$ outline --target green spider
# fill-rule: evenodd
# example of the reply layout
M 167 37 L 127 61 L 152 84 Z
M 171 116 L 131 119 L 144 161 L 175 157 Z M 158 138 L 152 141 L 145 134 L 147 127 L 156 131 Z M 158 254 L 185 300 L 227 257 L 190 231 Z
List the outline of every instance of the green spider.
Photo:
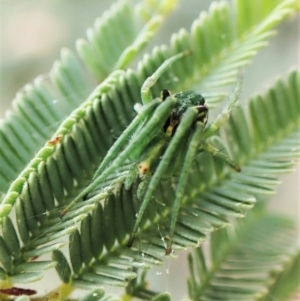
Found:
M 227 156 L 206 141 L 208 137 L 213 135 L 229 117 L 231 111 L 237 100 L 240 87 L 239 83 L 229 99 L 226 107 L 216 120 L 206 127 L 208 115 L 208 109 L 202 96 L 192 91 L 185 91 L 173 95 L 166 89 L 162 90 L 161 98 L 153 99 L 150 89 L 161 75 L 176 61 L 191 52 L 182 52 L 168 59 L 145 81 L 141 89 L 141 96 L 143 105 L 136 105 L 136 110 L 138 114 L 109 150 L 95 174 L 90 185 L 79 194 L 60 214 L 62 218 L 73 205 L 82 199 L 107 177 L 119 169 L 122 164 L 129 158 L 134 163 L 130 169 L 125 181 L 125 188 L 129 189 L 138 176 L 142 179 L 138 187 L 137 196 L 142 202 L 135 223 L 134 228 L 128 242 L 128 246 L 131 247 L 146 208 L 161 180 L 175 175 L 175 171 L 179 176 L 172 213 L 168 242 L 166 248 L 166 256 L 172 252 L 172 242 L 181 201 L 184 194 L 190 168 L 194 158 L 197 153 L 204 151 L 221 160 L 237 171 L 241 168 Z M 183 160 L 176 160 L 180 147 L 185 143 L 185 156 Z

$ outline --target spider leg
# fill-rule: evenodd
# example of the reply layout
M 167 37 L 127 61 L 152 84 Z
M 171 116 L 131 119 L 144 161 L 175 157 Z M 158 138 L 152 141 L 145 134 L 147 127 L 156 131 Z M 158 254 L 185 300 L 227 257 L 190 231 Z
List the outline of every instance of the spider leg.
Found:
M 152 175 L 146 175 L 141 182 L 138 187 L 137 192 L 137 198 L 140 200 L 142 200 L 145 195 L 145 194 L 147 190 L 147 188 L 151 180 Z
M 106 155 L 101 164 L 95 173 L 93 177 L 92 181 L 100 175 L 113 159 L 117 156 L 119 152 L 128 142 L 128 141 L 144 119 L 145 118 L 150 115 L 151 116 L 156 107 L 161 103 L 159 100 L 153 100 L 152 102 L 142 107 L 138 114 L 113 145 L 109 150 Z
M 130 168 L 126 177 L 126 179 L 124 185 L 126 190 L 129 190 L 131 187 L 134 181 L 137 179 L 138 173 L 137 167 L 135 163 L 133 164 L 132 164 Z
M 88 193 L 98 185 L 108 176 L 120 167 L 123 162 L 131 155 L 135 155 L 136 156 L 143 150 L 145 145 L 149 142 L 149 137 L 153 137 L 153 133 L 155 133 L 162 128 L 165 121 L 169 116 L 175 104 L 176 100 L 171 97 L 168 98 L 158 106 L 152 116 L 141 130 L 138 135 L 134 136 L 134 138 L 130 140 L 128 145 L 108 167 L 89 185 L 80 193 L 77 196 L 73 201 L 60 212 L 60 216 L 61 218 L 77 203 Z M 123 145 L 126 141 L 122 138 L 120 144 Z M 111 154 L 110 156 L 115 156 Z
M 223 161 L 232 168 L 238 172 L 242 171 L 241 170 L 240 166 L 229 158 L 228 156 L 210 144 L 206 143 L 202 143 L 201 146 L 202 150 L 203 149 L 214 157 L 222 160 Z
M 228 99 L 227 104 L 223 110 L 217 117 L 215 121 L 207 126 L 204 131 L 204 134 L 202 138 L 204 140 L 213 134 L 225 123 L 226 123 L 230 116 L 231 112 L 237 101 L 240 94 L 241 89 L 242 79 L 240 75 L 237 80 L 236 84 L 233 90 Z
M 179 124 L 174 136 L 172 138 L 169 145 L 164 154 L 157 168 L 152 177 L 147 190 L 146 194 L 144 198 L 141 206 L 139 210 L 132 234 L 131 235 L 128 242 L 128 247 L 132 247 L 131 246 L 133 242 L 145 210 L 149 202 L 152 197 L 155 190 L 167 169 L 168 169 L 172 159 L 174 153 L 175 153 L 183 139 L 190 129 L 197 115 L 197 110 L 194 108 L 188 108 L 184 114 L 180 123 Z
M 174 62 L 191 53 L 190 51 L 185 51 L 171 57 L 164 62 L 151 76 L 146 79 L 142 86 L 141 91 L 141 96 L 143 104 L 146 104 L 152 101 L 153 98 L 151 94 L 150 88 L 155 84 L 158 79 Z
M 176 188 L 174 205 L 172 211 L 172 215 L 170 228 L 169 233 L 169 239 L 167 245 L 166 252 L 166 256 L 172 252 L 172 246 L 173 238 L 179 210 L 181 202 L 184 196 L 184 193 L 186 186 L 191 165 L 197 151 L 199 145 L 201 141 L 201 136 L 203 132 L 204 127 L 204 123 L 196 122 L 196 128 L 194 132 L 188 145 L 188 149 L 186 154 L 180 175 L 179 181 Z

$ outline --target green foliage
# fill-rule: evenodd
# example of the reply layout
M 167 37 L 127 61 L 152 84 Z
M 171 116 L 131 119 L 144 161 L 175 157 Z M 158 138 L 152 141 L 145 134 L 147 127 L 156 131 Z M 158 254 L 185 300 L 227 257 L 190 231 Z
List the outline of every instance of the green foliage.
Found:
M 297 235 L 297 230 L 291 221 L 281 217 L 258 212 L 256 209 L 247 218 L 236 223 L 235 228 L 225 228 L 215 232 L 211 235 L 209 255 L 204 251 L 207 251 L 204 247 L 196 249 L 193 256 L 189 255 L 190 278 L 188 279 L 189 295 L 193 300 L 285 300 L 279 298 L 282 291 L 285 291 L 285 285 L 278 285 L 283 276 L 287 278 L 300 285 L 299 277 L 292 278 L 297 272 L 298 265 L 292 265 L 299 259 L 300 253 L 296 250 L 297 246 L 295 239 Z
M 148 289 L 144 278 L 130 282 L 141 268 L 149 268 L 164 261 L 164 236 L 168 232 L 169 218 L 174 198 L 175 177 L 161 183 L 156 192 L 154 205 L 147 208 L 140 227 L 139 236 L 131 249 L 126 248 L 126 242 L 132 231 L 140 204 L 136 197 L 137 181 L 129 191 L 124 189 L 124 177 L 130 167 L 125 164 L 113 175 L 97 187 L 88 201 L 79 203 L 60 221 L 58 214 L 87 184 L 114 141 L 134 119 L 133 105 L 140 102 L 140 89 L 143 82 L 170 56 L 188 49 L 193 54 L 177 62 L 159 79 L 152 92 L 156 96 L 165 87 L 175 92 L 196 87 L 205 97 L 210 108 L 218 105 L 228 93 L 227 88 L 235 82 L 240 69 L 248 65 L 257 51 L 266 46 L 269 39 L 275 33 L 274 28 L 295 10 L 297 1 L 235 1 L 232 7 L 225 1 L 212 4 L 208 13 L 202 13 L 193 23 L 190 31 L 182 30 L 172 36 L 169 45 L 154 48 L 151 54 L 146 54 L 134 69 L 126 68 L 152 37 L 164 18 L 177 1 L 152 1 L 141 3 L 138 10 L 126 2 L 119 2 L 87 31 L 87 39 L 81 39 L 76 43 L 78 55 L 65 48 L 50 72 L 50 84 L 43 78 L 38 78 L 17 95 L 12 108 L 1 125 L 1 157 L 0 188 L 5 195 L 0 205 L 1 230 L 0 243 L 0 289 L 39 280 L 46 269 L 55 268 L 64 285 L 57 289 L 57 298 L 65 298 L 75 288 L 96 289 L 81 300 L 118 300 L 112 296 L 106 296 L 99 286 L 127 286 L 127 294 L 151 299 L 155 294 Z M 280 79 L 264 94 L 250 99 L 246 108 L 235 111 L 228 124 L 210 142 L 217 148 L 226 151 L 242 168 L 242 173 L 234 174 L 221 163 L 204 154 L 198 155 L 189 174 L 188 186 L 182 201 L 173 241 L 175 251 L 191 246 L 196 247 L 212 232 L 227 225 L 235 223 L 234 231 L 220 230 L 213 233 L 210 240 L 211 258 L 210 264 L 200 248 L 190 260 L 191 273 L 189 283 L 190 296 L 195 300 L 208 300 L 219 293 L 226 300 L 234 295 L 252 300 L 273 300 L 275 292 L 278 300 L 283 300 L 300 285 L 295 280 L 296 267 L 299 263 L 299 255 L 289 239 L 293 226 L 284 219 L 263 214 L 256 214 L 238 223 L 234 222 L 234 217 L 244 217 L 257 201 L 273 193 L 278 182 L 275 176 L 293 169 L 294 159 L 299 157 L 300 93 L 300 73 L 292 70 L 285 80 Z M 238 280 L 226 270 L 226 259 L 245 260 L 245 255 L 254 266 L 259 265 L 257 272 L 265 277 L 253 278 L 246 269 L 240 271 Z M 69 255 L 59 250 L 66 243 L 61 239 L 69 236 Z M 164 293 L 154 297 L 158 300 L 170 300 L 169 294 Z M 244 289 L 239 288 L 245 279 L 254 285 L 243 284 Z M 39 256 L 53 254 L 42 261 Z M 219 291 L 211 293 L 217 285 Z M 161 234 L 156 231 L 159 223 Z M 94 90 L 95 82 L 101 82 Z M 28 299 L 20 296 L 19 301 Z M 63 102 L 53 102 L 62 98 Z

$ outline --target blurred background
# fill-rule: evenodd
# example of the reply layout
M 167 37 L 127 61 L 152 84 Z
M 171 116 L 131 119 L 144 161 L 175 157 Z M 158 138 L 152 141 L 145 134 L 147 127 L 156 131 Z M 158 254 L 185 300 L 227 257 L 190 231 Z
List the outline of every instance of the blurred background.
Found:
M 60 48 L 65 47 L 73 49 L 77 38 L 85 37 L 86 29 L 92 26 L 95 19 L 101 15 L 113 2 L 108 0 L 91 0 L 87 1 L 75 0 L 54 0 L 50 1 L 42 0 L 13 0 L 2 2 L 0 36 L 1 45 L 0 84 L 0 117 L 4 118 L 5 111 L 10 108 L 15 94 L 27 83 L 31 81 L 40 74 L 47 75 L 54 61 L 60 57 Z M 254 63 L 245 70 L 242 99 L 246 99 L 251 96 L 262 92 L 280 76 L 287 74 L 290 69 L 300 67 L 300 20 L 299 15 L 291 18 L 280 27 L 276 36 L 272 38 L 269 47 L 260 51 L 254 59 Z M 186 297 L 186 281 L 187 271 L 185 259 L 187 252 L 183 252 L 177 260 L 168 260 L 165 266 L 156 268 L 151 274 L 151 287 L 155 290 L 170 291 L 175 299 Z M 170 35 L 182 27 L 189 28 L 194 20 L 202 10 L 208 10 L 211 1 L 205 0 L 186 0 L 179 3 L 177 10 L 172 13 L 146 51 L 151 49 L 154 45 L 161 44 L 169 40 Z M 300 171 L 299 167 L 294 174 L 282 176 L 282 184 L 278 187 L 276 195 L 269 201 L 270 210 L 286 214 L 295 219 L 299 222 L 300 212 Z M 29 288 L 36 288 L 42 294 L 57 285 L 55 271 L 50 271 L 40 284 L 33 283 Z

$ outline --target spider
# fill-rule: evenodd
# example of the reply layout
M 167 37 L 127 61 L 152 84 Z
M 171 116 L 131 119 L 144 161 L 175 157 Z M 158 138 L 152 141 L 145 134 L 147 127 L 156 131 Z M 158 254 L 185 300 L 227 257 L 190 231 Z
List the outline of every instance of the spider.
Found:
M 166 256 L 172 252 L 172 243 L 181 201 L 184 194 L 190 168 L 194 158 L 197 153 L 205 151 L 209 153 L 214 157 L 219 158 L 236 171 L 240 172 L 241 168 L 226 155 L 207 142 L 207 138 L 213 135 L 228 119 L 231 111 L 237 100 L 241 84 L 238 82 L 234 92 L 230 96 L 225 108 L 213 122 L 206 126 L 208 117 L 208 108 L 205 103 L 205 99 L 199 94 L 192 91 L 185 91 L 172 95 L 166 88 L 162 92 L 160 98 L 153 99 L 150 89 L 164 72 L 176 61 L 191 52 L 186 51 L 173 56 L 165 61 L 143 84 L 141 90 L 141 97 L 143 105 L 136 105 L 135 108 L 138 114 L 109 150 L 95 174 L 89 186 L 85 189 L 60 213 L 60 217 L 64 216 L 73 205 L 82 199 L 108 176 L 115 172 L 129 158 L 133 163 L 128 172 L 125 182 L 125 188 L 129 189 L 138 176 L 142 179 L 137 190 L 137 197 L 142 201 L 139 209 L 133 230 L 127 245 L 131 247 L 146 208 L 153 195 L 155 190 L 162 179 L 173 176 L 175 171 L 179 176 L 172 213 L 168 242 L 166 248 Z M 183 160 L 175 160 L 182 145 L 185 153 Z

